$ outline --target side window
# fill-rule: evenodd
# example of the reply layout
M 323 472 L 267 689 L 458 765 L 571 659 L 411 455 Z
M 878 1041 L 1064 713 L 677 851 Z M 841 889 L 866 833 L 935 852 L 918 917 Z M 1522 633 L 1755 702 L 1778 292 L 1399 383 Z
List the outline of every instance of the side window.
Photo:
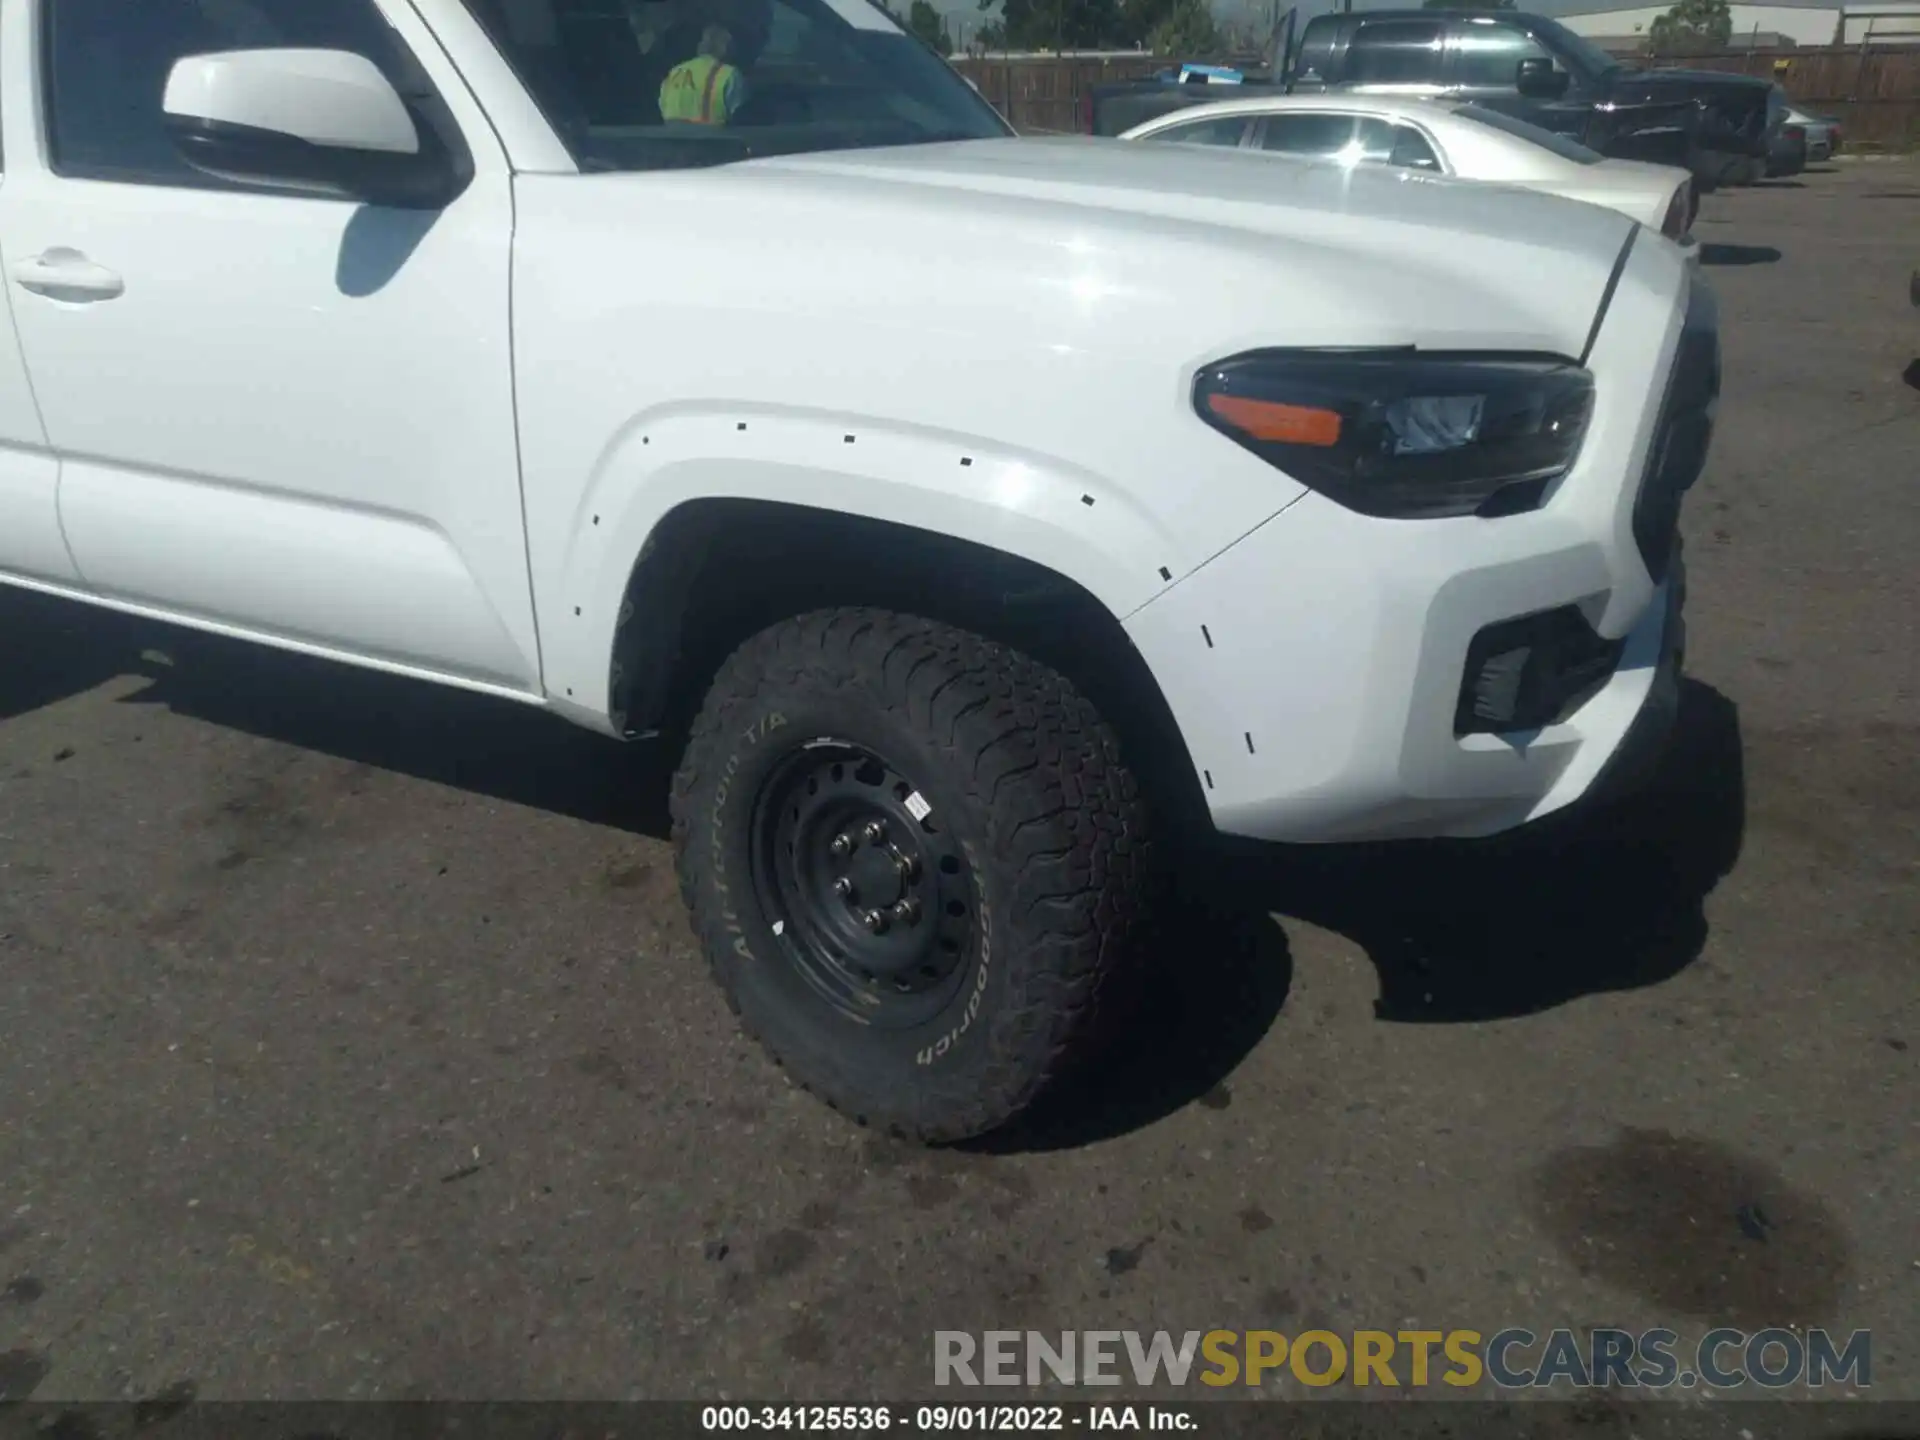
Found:
M 1266 118 L 1260 147 L 1269 151 L 1312 157 L 1330 158 L 1344 153 L 1355 139 L 1356 117 L 1347 114 L 1325 113 L 1274 114 Z
M 1424 169 L 1439 169 L 1438 159 L 1420 133 L 1412 127 L 1376 117 L 1333 113 L 1310 113 L 1269 116 L 1262 137 L 1262 149 L 1291 154 Z
M 410 58 L 371 0 L 82 0 L 48 0 L 44 6 L 47 125 L 50 162 L 55 173 L 68 177 L 201 188 L 221 185 L 187 166 L 174 150 L 163 123 L 162 100 L 172 65 L 184 56 L 239 49 L 287 47 L 347 49 L 372 58 L 403 90 L 417 89 Z
M 1246 117 L 1224 117 L 1171 127 L 1145 138 L 1158 142 L 1229 147 L 1239 146 L 1248 125 Z
M 1350 43 L 1347 59 L 1347 81 L 1357 84 L 1437 84 L 1441 81 L 1443 61 L 1443 27 L 1440 21 L 1377 21 L 1363 24 Z
M 1495 23 L 1467 23 L 1456 28 L 1453 85 L 1466 88 L 1514 90 L 1517 84 L 1516 74 L 1519 63 L 1527 59 L 1551 59 L 1549 53 L 1529 35 L 1513 26 Z
M 767 42 L 759 57 L 763 60 L 796 62 L 804 58 L 809 26 L 799 14 L 787 5 L 774 8 L 769 21 Z
M 1363 161 L 1413 169 L 1436 170 L 1440 168 L 1438 158 L 1422 134 L 1411 126 L 1370 117 L 1363 120 L 1359 139 Z

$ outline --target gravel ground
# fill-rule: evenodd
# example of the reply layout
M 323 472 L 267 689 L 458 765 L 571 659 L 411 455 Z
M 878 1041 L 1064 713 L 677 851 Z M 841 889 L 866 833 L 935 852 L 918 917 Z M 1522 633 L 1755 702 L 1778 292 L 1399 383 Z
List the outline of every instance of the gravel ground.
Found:
M 1728 382 L 1714 458 L 1689 510 L 1691 672 L 1680 744 L 1657 791 L 1630 810 L 1494 844 L 1248 863 L 1230 879 L 1252 920 L 1196 918 L 1127 1063 L 993 1143 L 929 1154 L 867 1136 L 800 1095 L 735 1030 L 691 947 L 660 838 L 664 761 L 512 708 L 7 595 L 0 618 L 0 1398 L 907 1397 L 928 1392 L 935 1329 L 1674 1326 L 1787 1324 L 1873 1328 L 1875 1394 L 1920 1399 L 1920 1005 L 1915 613 L 1920 610 L 1920 315 L 1906 306 L 1907 272 L 1920 262 L 1920 165 L 1858 163 L 1708 200 L 1698 231 L 1725 312 Z

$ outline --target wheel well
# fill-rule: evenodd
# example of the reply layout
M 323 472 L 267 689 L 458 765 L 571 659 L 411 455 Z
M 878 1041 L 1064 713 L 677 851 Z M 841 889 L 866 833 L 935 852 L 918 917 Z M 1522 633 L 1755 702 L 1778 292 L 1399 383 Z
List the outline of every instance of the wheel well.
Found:
M 635 563 L 623 602 L 612 660 L 611 687 L 615 725 L 625 734 L 683 733 L 721 664 L 743 641 L 774 623 L 809 610 L 854 605 L 876 606 L 953 625 L 1016 647 L 1065 674 L 1118 730 L 1130 766 L 1165 819 L 1181 826 L 1204 824 L 1208 812 L 1191 759 L 1157 682 L 1117 618 L 1086 589 L 1055 571 L 991 547 L 894 523 L 776 502 L 719 499 L 690 502 L 664 516 Z

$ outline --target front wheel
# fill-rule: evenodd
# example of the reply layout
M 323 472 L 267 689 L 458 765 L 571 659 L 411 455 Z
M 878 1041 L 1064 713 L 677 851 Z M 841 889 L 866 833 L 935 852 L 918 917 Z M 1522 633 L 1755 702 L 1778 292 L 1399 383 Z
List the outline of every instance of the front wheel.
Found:
M 1131 967 L 1145 925 L 1151 866 L 1145 809 L 1111 730 L 1064 677 L 1006 646 L 932 622 L 882 611 L 851 609 L 808 613 L 756 635 L 721 667 L 696 723 L 673 787 L 674 836 L 683 895 L 717 980 L 744 1024 L 799 1083 L 859 1122 L 929 1143 L 976 1136 L 1010 1121 L 1089 1049 L 1111 981 Z

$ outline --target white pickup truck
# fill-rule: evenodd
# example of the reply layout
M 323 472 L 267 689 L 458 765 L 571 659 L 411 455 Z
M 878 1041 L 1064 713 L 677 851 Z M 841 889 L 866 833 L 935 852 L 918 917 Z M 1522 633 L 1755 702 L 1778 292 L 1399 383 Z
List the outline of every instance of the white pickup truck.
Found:
M 631 15 L 574 0 L 8 0 L 0 9 L 0 259 L 0 577 L 11 584 L 533 704 L 611 736 L 685 739 L 672 799 L 684 898 L 729 1001 L 798 1080 L 860 1120 L 930 1141 L 977 1134 L 1012 1118 L 1088 1047 L 1096 998 L 1141 950 L 1167 852 L 1197 831 L 1294 842 L 1488 834 L 1558 809 L 1639 769 L 1672 709 L 1681 641 L 1677 509 L 1704 460 L 1719 374 L 1712 299 L 1670 241 L 1616 213 L 1541 196 L 1235 153 L 1014 136 L 971 87 L 867 0 L 679 0 Z M 698 52 L 735 70 L 725 123 L 662 122 L 662 75 Z

